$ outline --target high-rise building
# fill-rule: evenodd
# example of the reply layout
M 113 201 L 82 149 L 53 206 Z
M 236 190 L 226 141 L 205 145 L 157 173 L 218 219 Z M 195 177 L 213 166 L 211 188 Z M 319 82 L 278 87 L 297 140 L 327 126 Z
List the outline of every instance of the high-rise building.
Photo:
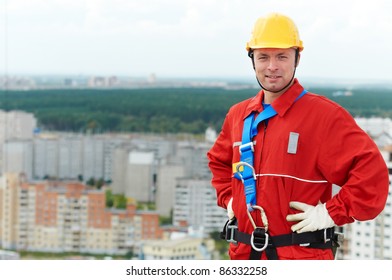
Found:
M 37 125 L 37 121 L 33 114 L 25 112 L 19 111 L 13 111 L 7 112 L 0 109 L 0 174 L 4 172 L 3 167 L 3 144 L 9 140 L 13 139 L 20 140 L 25 140 L 32 139 L 34 131 Z
M 104 139 L 98 137 L 94 137 L 86 136 L 83 137 L 82 164 L 83 169 L 82 173 L 85 180 L 92 178 L 99 179 L 104 177 Z
M 30 179 L 33 178 L 33 144 L 31 140 L 18 139 L 10 141 L 6 141 L 3 145 L 3 169 L 5 172 L 9 172 L 24 173 L 26 177 Z
M 177 182 L 177 178 L 183 178 L 185 173 L 183 165 L 171 163 L 167 162 L 166 164 L 160 164 L 158 168 L 157 183 L 157 188 L 155 198 L 156 204 L 156 208 L 159 214 L 163 216 L 168 217 L 171 215 L 175 205 L 175 189 Z
M 83 147 L 83 142 L 81 137 L 79 137 L 68 135 L 63 136 L 65 137 L 59 137 L 58 142 L 59 155 L 58 160 L 59 160 L 58 167 L 59 165 L 58 172 L 58 179 L 74 179 L 78 178 L 83 175 L 83 159 L 82 161 L 83 153 L 82 155 Z
M 129 140 L 121 137 L 111 137 L 107 135 L 99 135 L 89 136 L 77 134 L 53 134 L 40 134 L 31 139 L 15 139 L 7 140 L 4 144 L 4 149 L 3 161 L 5 161 L 3 169 L 4 173 L 9 172 L 20 172 L 25 173 L 28 179 L 41 179 L 45 178 L 68 179 L 80 179 L 81 177 L 86 181 L 92 178 L 96 179 L 112 180 L 113 168 L 113 152 L 116 147 Z
M 159 226 L 159 217 L 156 212 L 148 211 L 137 211 L 135 203 L 129 203 L 126 209 L 114 209 L 106 207 L 105 189 L 99 190 L 86 186 L 78 182 L 69 182 L 43 181 L 39 183 L 29 183 L 24 177 L 17 174 L 6 174 L 1 178 L 0 187 L 0 246 L 5 249 L 16 250 L 55 252 L 66 252 L 124 254 L 129 251 L 139 242 L 143 240 L 158 239 L 162 237 L 162 230 Z
M 210 180 L 191 179 L 183 178 L 181 179 L 177 179 L 177 184 L 175 190 L 175 197 L 173 217 L 173 225 L 177 226 L 186 224 L 195 228 L 202 228 L 205 234 L 221 230 L 227 220 L 227 215 L 224 209 L 217 207 L 215 190 L 210 186 Z
M 33 174 L 34 178 L 40 179 L 47 178 L 58 178 L 59 156 L 59 145 L 58 136 L 51 135 L 49 136 L 45 136 L 41 138 L 35 138 L 33 142 L 34 143 L 33 150 Z
M 154 187 L 156 183 L 157 162 L 154 155 L 154 151 L 148 150 L 139 150 L 134 147 L 124 146 L 116 148 L 114 151 L 113 172 L 113 191 L 116 193 L 122 193 L 139 201 L 144 202 L 154 202 Z

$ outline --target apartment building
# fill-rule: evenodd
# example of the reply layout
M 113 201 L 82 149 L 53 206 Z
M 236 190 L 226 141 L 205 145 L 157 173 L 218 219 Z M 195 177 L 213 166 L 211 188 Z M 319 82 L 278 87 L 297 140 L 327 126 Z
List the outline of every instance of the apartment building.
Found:
M 175 187 L 177 183 L 177 178 L 183 178 L 185 174 L 185 168 L 183 165 L 172 163 L 168 163 L 164 164 L 160 164 L 158 167 L 157 188 L 155 197 L 157 212 L 162 216 L 169 217 L 172 213 L 175 203 Z
M 149 211 L 137 211 L 135 203 L 128 203 L 127 209 L 110 209 L 106 207 L 106 201 L 105 190 L 99 190 L 88 187 L 79 182 L 62 182 L 46 181 L 31 183 L 25 177 L 15 173 L 9 173 L 1 177 L 0 190 L 0 245 L 3 249 L 18 250 L 56 252 L 69 252 L 115 254 L 124 254 L 133 248 L 137 243 L 147 239 L 158 239 L 162 237 L 162 230 L 159 226 L 159 217 L 157 213 Z
M 227 220 L 227 215 L 226 210 L 217 206 L 216 203 L 216 197 L 215 190 L 210 185 L 210 180 L 206 180 L 181 178 L 177 180 L 177 184 L 175 190 L 175 198 L 173 216 L 173 225 L 178 226 L 186 224 L 195 228 L 202 228 L 204 233 L 207 234 L 216 231 L 221 231 Z
M 373 118 L 355 118 L 356 122 L 364 131 L 370 135 L 377 145 L 381 148 L 392 144 L 392 120 L 389 118 L 371 117 Z
M 63 179 L 75 179 L 82 178 L 86 181 L 92 178 L 98 179 L 102 178 L 107 181 L 112 179 L 113 169 L 113 152 L 115 147 L 130 140 L 121 136 L 115 137 L 111 137 L 108 135 L 100 135 L 92 136 L 77 134 L 41 134 L 29 139 L 10 139 L 4 142 L 2 151 L 3 167 L 3 172 L 21 172 L 25 174 L 29 180 L 34 179 L 52 178 Z
M 2 147 L 5 142 L 12 139 L 19 139 L 26 140 L 32 138 L 37 124 L 37 121 L 33 114 L 21 111 L 11 111 L 7 112 L 0 109 L 0 175 L 3 170 L 3 149 Z
M 33 166 L 33 144 L 31 140 L 25 139 L 14 139 L 14 140 L 3 143 L 3 150 L 2 154 L 3 158 L 2 160 L 2 164 L 3 171 L 7 172 L 24 173 L 27 178 L 32 178 L 34 173 Z
M 185 139 L 178 140 L 174 137 L 149 135 L 145 136 L 125 135 L 94 135 L 42 133 L 31 139 L 19 139 L 9 140 L 4 143 L 4 172 L 24 173 L 28 180 L 40 180 L 49 178 L 63 180 L 82 180 L 86 182 L 92 177 L 96 179 L 102 178 L 112 182 L 111 187 L 114 193 L 123 194 L 138 201 L 155 202 L 159 213 L 164 216 L 169 216 L 174 206 L 174 193 L 177 178 L 183 178 L 210 179 L 210 173 L 208 167 L 206 154 L 212 143 L 196 140 L 189 137 Z
M 153 192 L 156 184 L 156 176 L 157 162 L 153 150 L 139 150 L 126 147 L 119 147 L 114 151 L 115 158 L 113 172 L 113 189 L 115 193 L 124 193 L 127 197 L 131 197 L 142 202 L 154 202 L 154 196 Z
M 208 180 L 212 177 L 208 168 L 206 153 L 212 144 L 201 141 L 187 140 L 173 142 L 172 148 L 166 157 L 159 158 L 155 199 L 157 207 L 157 211 L 164 216 L 169 216 L 176 205 L 175 196 L 177 180 L 181 178 L 192 178 L 196 180 Z
M 210 239 L 196 238 L 186 237 L 188 238 L 182 238 L 170 240 L 155 240 L 142 243 L 141 252 L 140 258 L 146 260 L 209 260 L 214 259 L 214 253 L 215 245 L 214 240 Z
M 210 129 L 206 132 L 206 141 L 197 141 L 191 138 L 179 140 L 173 137 L 146 135 L 91 135 L 69 134 L 44 134 L 33 136 L 32 132 L 35 125 L 34 117 L 30 114 L 18 112 L 8 113 L 0 111 L 0 139 L 4 145 L 2 159 L 3 174 L 7 172 L 24 173 L 23 182 L 8 175 L 1 178 L 0 197 L 0 239 L 2 248 L 24 248 L 28 250 L 67 251 L 78 250 L 82 252 L 117 252 L 133 246 L 148 236 L 154 236 L 155 222 L 158 214 L 168 217 L 173 209 L 173 221 L 176 226 L 186 224 L 197 228 L 202 227 L 206 233 L 221 229 L 226 220 L 226 211 L 216 206 L 215 193 L 211 185 L 206 154 L 217 134 Z M 339 259 L 392 259 L 392 199 L 389 193 L 387 205 L 382 213 L 373 221 L 357 222 L 343 227 L 345 241 L 338 254 Z M 113 181 L 112 185 L 113 191 L 145 201 L 156 201 L 157 213 L 131 211 L 132 215 L 123 210 L 104 209 L 103 194 L 99 191 L 87 188 L 81 183 L 60 183 L 56 186 L 47 182 L 31 183 L 31 179 L 42 179 L 48 177 L 70 180 L 78 179 L 81 175 L 85 181 L 92 177 Z M 391 161 L 392 143 L 392 121 L 388 119 L 376 118 L 372 119 L 356 119 L 359 125 L 373 137 L 382 151 L 387 162 Z M 73 189 L 66 185 L 75 184 Z

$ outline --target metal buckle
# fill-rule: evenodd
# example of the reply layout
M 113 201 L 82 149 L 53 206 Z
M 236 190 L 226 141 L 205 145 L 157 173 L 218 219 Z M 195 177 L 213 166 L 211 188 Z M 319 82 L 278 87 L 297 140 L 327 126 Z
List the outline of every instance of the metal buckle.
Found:
M 324 244 L 331 240 L 331 238 L 327 238 L 327 229 L 324 229 L 324 233 L 323 231 L 324 237 Z
M 254 146 L 253 142 L 248 142 L 250 143 L 243 144 L 239 146 L 239 151 L 241 156 L 242 154 L 242 150 L 243 148 L 247 148 L 250 147 L 251 151 L 254 152 Z
M 238 242 L 234 239 L 234 230 L 239 228 L 238 227 L 236 224 L 232 224 L 235 222 L 235 219 L 232 219 L 228 221 L 226 228 L 226 238 L 227 242 L 233 243 L 233 244 L 237 245 Z
M 266 249 L 268 245 L 269 240 L 269 236 L 267 232 L 268 230 L 268 220 L 266 216 L 265 212 L 263 208 L 257 205 L 252 205 L 251 207 L 260 211 L 261 218 L 263 223 L 264 227 L 257 227 L 248 209 L 247 211 L 248 217 L 251 223 L 254 228 L 254 230 L 252 233 L 250 241 L 252 248 L 257 251 L 260 252 Z M 264 247 L 258 248 L 254 243 L 254 233 L 256 229 L 262 229 L 264 230 L 265 238 L 265 242 L 263 246 Z
M 254 244 L 254 233 L 255 231 L 252 232 L 250 241 L 252 248 L 256 251 L 261 252 L 265 250 L 267 248 L 269 240 L 269 236 L 266 231 L 265 228 L 258 228 L 260 229 L 264 229 L 265 239 L 265 241 L 263 247 L 259 248 Z
M 250 164 L 246 162 L 240 161 L 242 162 L 238 162 L 235 168 L 236 168 L 237 173 L 243 183 L 244 181 L 244 179 L 239 169 L 239 168 L 243 166 L 247 166 L 247 167 L 251 168 L 254 181 L 255 179 L 256 181 L 256 176 L 254 167 Z

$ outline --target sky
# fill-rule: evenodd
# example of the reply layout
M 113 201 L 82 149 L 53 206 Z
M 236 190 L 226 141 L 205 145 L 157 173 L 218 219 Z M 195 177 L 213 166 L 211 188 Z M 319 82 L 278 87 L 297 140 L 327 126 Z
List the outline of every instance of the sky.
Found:
M 255 77 L 245 47 L 257 18 L 272 12 L 282 13 L 292 18 L 298 27 L 304 46 L 300 64 L 297 70 L 297 77 L 320 79 L 342 79 L 392 81 L 392 4 L 391 0 L 331 0 L 327 1 L 293 0 L 87 0 L 0 0 L 0 74 L 13 75 L 110 75 L 143 77 L 153 73 L 158 77 Z

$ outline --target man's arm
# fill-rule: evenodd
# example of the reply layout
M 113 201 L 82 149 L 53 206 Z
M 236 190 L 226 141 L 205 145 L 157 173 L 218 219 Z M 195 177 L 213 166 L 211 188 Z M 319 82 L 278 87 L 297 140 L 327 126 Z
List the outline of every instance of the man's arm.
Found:
M 233 156 L 231 131 L 229 123 L 228 117 L 227 115 L 223 124 L 222 129 L 216 141 L 212 147 L 207 154 L 208 159 L 209 163 L 209 167 L 212 173 L 212 186 L 216 189 L 217 199 L 217 204 L 222 207 L 226 208 L 232 196 L 231 186 L 232 176 L 232 156 Z
M 326 129 L 326 134 L 324 144 L 320 148 L 320 156 L 319 167 L 327 179 L 331 182 L 341 187 L 340 191 L 330 200 L 326 202 L 326 207 L 331 217 L 337 225 L 342 225 L 357 220 L 361 221 L 373 219 L 383 210 L 385 206 L 389 188 L 389 173 L 386 164 L 375 143 L 356 123 L 349 113 L 342 108 L 338 108 L 333 114 Z

